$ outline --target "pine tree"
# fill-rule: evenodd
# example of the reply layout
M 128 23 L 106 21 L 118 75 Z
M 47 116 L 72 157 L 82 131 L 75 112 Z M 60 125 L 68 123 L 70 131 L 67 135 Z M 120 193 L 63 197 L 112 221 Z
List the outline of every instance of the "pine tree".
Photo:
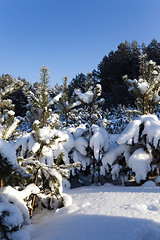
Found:
M 25 133 L 17 142 L 15 147 L 20 158 L 21 164 L 29 171 L 33 174 L 34 178 L 34 183 L 41 188 L 42 194 L 38 196 L 34 195 L 30 209 L 30 216 L 32 217 L 33 212 L 36 198 L 40 205 L 46 207 L 50 209 L 55 209 L 63 205 L 62 188 L 62 177 L 67 177 L 68 173 L 67 169 L 70 165 L 65 166 L 60 164 L 63 158 L 63 150 L 58 148 L 55 155 L 55 149 L 58 145 L 60 143 L 68 140 L 67 135 L 55 129 L 56 125 L 55 125 L 57 118 L 53 115 L 50 107 L 54 102 L 50 100 L 49 91 L 49 85 L 48 87 L 49 79 L 49 73 L 47 68 L 42 67 L 40 76 L 41 81 L 37 88 L 35 87 L 35 92 L 28 90 L 30 89 L 25 89 L 28 100 L 30 104 L 30 109 L 36 113 L 32 117 L 31 121 L 32 127 L 32 131 L 29 133 Z M 64 101 L 68 103 L 67 94 L 67 87 L 65 83 L 63 91 L 64 93 Z M 28 116 L 32 114 L 29 112 Z
M 104 56 L 104 57 L 98 66 L 98 70 L 97 72 L 100 84 L 101 84 L 103 91 L 104 96 L 106 99 L 105 105 L 109 108 L 113 106 L 117 106 L 118 104 L 122 104 L 126 105 L 128 104 L 132 104 L 133 100 L 128 93 L 126 83 L 125 85 L 121 77 L 125 74 L 126 74 L 130 77 L 128 78 L 133 78 L 133 79 L 138 77 L 138 72 L 137 72 L 139 65 L 139 61 L 140 47 L 139 47 L 137 42 L 135 41 L 131 43 L 127 41 L 123 42 L 125 43 L 120 43 L 118 46 L 116 51 L 110 51 L 110 53 L 109 54 Z
M 60 115 L 62 119 L 62 122 L 64 118 L 66 128 L 69 124 L 69 121 L 73 122 L 74 120 L 74 110 L 75 112 L 77 107 L 80 103 L 79 102 L 75 102 L 75 96 L 70 97 L 69 94 L 69 92 L 67 84 L 67 77 L 64 78 L 63 88 L 61 92 L 56 96 L 55 96 L 53 100 L 54 100 L 54 104 L 55 110 L 56 113 L 60 114 Z M 73 120 L 72 118 L 73 116 Z
M 86 88 L 88 89 L 87 91 L 83 93 L 79 90 L 75 90 L 74 92 L 77 97 L 77 100 L 83 105 L 85 109 L 85 113 L 88 113 L 89 115 L 89 122 L 91 127 L 94 122 L 94 118 L 96 114 L 97 116 L 99 112 L 99 104 L 103 103 L 104 101 L 104 99 L 99 99 L 99 98 L 101 95 L 101 90 L 102 92 L 101 86 L 100 84 L 96 84 L 96 86 L 94 87 L 92 79 L 92 77 L 91 73 L 88 73 L 88 80 L 86 83 Z
M 104 99 L 99 99 L 101 95 L 101 85 L 99 84 L 94 85 L 91 73 L 88 73 L 88 78 L 86 82 L 86 87 L 87 91 L 83 93 L 79 90 L 75 90 L 75 93 L 77 97 L 77 100 L 81 102 L 81 104 L 83 107 L 86 115 L 88 114 L 89 119 L 88 120 L 89 129 L 88 132 L 88 136 L 87 138 L 91 140 L 89 140 L 88 155 L 90 156 L 91 164 L 92 179 L 91 182 L 94 183 L 95 179 L 95 175 L 98 170 L 98 182 L 99 180 L 99 176 L 100 170 L 99 172 L 100 167 L 100 163 L 101 159 L 99 153 L 97 156 L 95 153 L 97 145 L 100 149 L 101 148 L 100 146 L 95 144 L 94 140 L 97 136 L 101 136 L 101 139 L 97 138 L 97 142 L 103 138 L 102 133 L 98 126 L 93 125 L 96 124 L 97 120 L 102 118 L 101 114 L 101 110 L 99 106 L 102 102 L 103 104 Z M 102 149 L 98 150 L 101 151 Z
M 43 207 L 56 210 L 56 208 L 63 206 L 62 185 L 62 178 L 67 178 L 69 171 L 68 169 L 80 166 L 80 164 L 62 164 L 64 153 L 62 147 L 59 148 L 59 144 L 64 142 L 68 140 L 68 135 L 63 132 L 64 131 L 57 130 L 51 125 L 46 126 L 42 127 L 39 121 L 35 119 L 32 132 L 23 134 L 23 136 L 18 139 L 15 145 L 15 148 L 19 157 L 21 164 L 25 170 L 33 175 L 34 179 L 34 184 L 38 186 L 41 190 L 41 194 L 34 195 L 32 203 L 30 206 L 30 216 L 32 217 L 33 212 L 35 204 L 35 201 L 38 207 Z
M 86 84 L 87 76 L 85 74 L 81 73 L 77 75 L 76 75 L 69 84 L 68 87 L 69 92 L 69 96 L 72 96 L 75 89 L 80 89 L 83 93 L 86 89 Z
M 48 68 L 43 66 L 40 71 L 40 79 L 41 81 L 38 88 L 34 91 L 25 86 L 24 91 L 24 93 L 27 97 L 29 104 L 30 111 L 28 111 L 27 116 L 30 122 L 32 123 L 36 120 L 39 120 L 41 124 L 41 126 L 46 126 L 47 122 L 47 120 L 51 114 L 52 110 L 51 109 L 51 105 L 53 104 L 50 98 L 48 91 L 49 85 L 48 87 L 49 79 L 49 72 Z
M 147 61 L 149 61 L 151 59 L 156 62 L 156 64 L 160 65 L 160 44 L 155 38 L 149 43 L 148 47 L 147 45 L 146 47 L 144 43 L 142 47 L 143 54 L 147 54 Z
M 15 172 L 18 167 L 16 157 L 12 162 L 9 156 L 8 158 L 7 151 L 4 150 L 7 148 L 12 148 L 8 142 L 11 136 L 13 140 L 13 135 L 16 130 L 19 123 L 19 119 L 15 117 L 14 106 L 11 99 L 9 99 L 10 94 L 16 91 L 21 87 L 23 86 L 23 83 L 19 80 L 14 79 L 9 75 L 2 75 L 0 83 L 1 84 L 0 95 L 0 136 L 1 144 L 0 163 L 0 167 L 1 183 L 1 187 L 3 187 L 3 179 L 4 179 Z M 13 150 L 13 154 L 15 155 L 14 152 Z
M 123 76 L 129 86 L 129 91 L 134 93 L 137 99 L 137 104 L 142 113 L 142 114 L 151 113 L 152 113 L 155 106 L 155 105 L 159 103 L 160 99 L 159 95 L 160 89 L 160 66 L 156 65 L 156 63 L 151 60 L 149 61 L 146 60 L 148 55 L 144 54 L 140 57 L 141 63 L 140 67 L 141 73 L 141 74 L 138 79 L 130 80 L 127 76 Z

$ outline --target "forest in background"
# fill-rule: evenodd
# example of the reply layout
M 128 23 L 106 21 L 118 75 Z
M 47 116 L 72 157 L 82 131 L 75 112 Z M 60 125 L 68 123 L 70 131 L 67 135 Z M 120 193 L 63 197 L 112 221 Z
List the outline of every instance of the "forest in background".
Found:
M 92 84 L 100 83 L 102 87 L 102 96 L 105 100 L 105 104 L 103 105 L 103 109 L 117 108 L 119 104 L 127 106 L 135 107 L 135 103 L 136 97 L 133 93 L 128 92 L 128 87 L 126 83 L 123 78 L 124 75 L 128 75 L 128 78 L 133 79 L 137 79 L 140 74 L 140 54 L 147 54 L 147 61 L 151 60 L 155 61 L 157 65 L 160 65 L 160 44 L 157 40 L 153 39 L 148 45 L 143 44 L 139 45 L 135 39 L 131 44 L 127 41 L 119 44 L 116 51 L 110 51 L 109 54 L 104 56 L 102 60 L 92 72 Z M 17 91 L 10 96 L 12 100 L 15 104 L 15 109 L 16 115 L 24 116 L 26 109 L 27 99 L 21 90 Z M 80 73 L 68 83 L 69 94 L 69 98 L 75 89 L 79 89 L 83 92 L 85 92 L 87 88 L 86 81 L 87 83 L 87 75 Z M 57 84 L 54 86 L 50 86 L 50 91 L 52 97 L 62 90 L 62 86 Z M 12 81 L 12 76 L 8 73 L 9 74 L 4 74 L 0 77 L 0 81 L 3 81 L 7 83 Z M 38 87 L 38 82 L 34 82 L 33 86 L 29 83 L 29 79 L 27 79 L 27 84 L 34 88 Z M 24 78 L 19 77 L 19 78 L 26 82 Z

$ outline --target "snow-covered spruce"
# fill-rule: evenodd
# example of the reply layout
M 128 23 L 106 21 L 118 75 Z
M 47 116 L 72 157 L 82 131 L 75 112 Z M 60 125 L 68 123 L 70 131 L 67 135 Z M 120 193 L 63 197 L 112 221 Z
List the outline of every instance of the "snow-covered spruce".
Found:
M 79 101 L 75 101 L 75 97 L 74 95 L 70 97 L 69 96 L 69 92 L 67 84 L 67 77 L 65 77 L 64 80 L 63 86 L 61 91 L 53 98 L 54 108 L 55 108 L 54 112 L 59 114 L 60 116 L 61 121 L 63 126 L 69 126 L 69 123 L 75 123 L 76 119 L 75 114 L 77 112 L 76 108 L 80 105 L 81 102 Z
M 49 87 L 48 85 L 49 81 L 49 71 L 47 67 L 43 66 L 42 65 L 40 72 L 40 78 L 41 82 L 38 84 L 38 88 L 31 88 L 27 86 L 25 86 L 23 91 L 27 98 L 29 103 L 28 106 L 28 110 L 29 110 L 26 115 L 26 116 L 28 120 L 31 124 L 32 125 L 35 120 L 39 120 L 42 127 L 46 125 L 47 121 L 50 116 L 52 111 L 51 107 L 53 104 L 48 91 Z
M 101 162 L 102 157 L 104 154 L 108 149 L 108 145 L 109 135 L 105 129 L 96 125 L 91 125 L 93 126 L 89 128 L 84 125 L 80 125 L 80 126 L 76 128 L 72 128 L 74 127 L 67 129 L 72 133 L 75 143 L 75 145 L 71 152 L 72 153 L 68 156 L 70 157 L 72 161 L 76 162 L 80 161 L 82 165 L 81 168 L 82 171 L 86 171 L 86 167 L 88 172 L 89 170 L 92 177 L 91 181 L 94 182 L 94 176 L 99 183 L 99 178 Z
M 28 234 L 22 227 L 27 224 L 30 224 L 29 212 L 27 207 L 26 204 L 28 203 L 23 200 L 26 199 L 33 193 L 35 194 L 39 192 L 39 188 L 34 185 L 35 184 L 29 184 L 24 190 L 20 191 L 19 191 L 15 189 L 10 186 L 5 187 L 0 189 L 0 238 L 3 239 L 19 240 L 23 239 L 28 240 L 31 238 Z
M 5 184 L 9 184 L 8 183 L 9 178 L 14 178 L 19 179 L 21 178 L 26 179 L 30 177 L 31 177 L 31 175 L 25 172 L 23 168 L 18 165 L 20 164 L 18 164 L 15 150 L 10 143 L 0 138 L 0 174 L 1 178 Z M 12 184 L 14 182 L 13 180 Z
M 159 174 L 159 160 L 160 152 L 159 147 L 160 141 L 160 122 L 155 115 L 142 115 L 142 116 L 131 122 L 127 126 L 117 139 L 117 143 L 114 144 L 109 147 L 109 151 L 106 153 L 102 159 L 103 169 L 102 167 L 103 174 L 104 171 L 111 172 L 112 178 L 115 179 L 115 177 L 120 177 L 122 181 L 127 181 L 128 178 L 134 177 L 137 183 L 141 183 L 141 180 L 146 180 L 151 177 L 154 178 Z
M 63 178 L 67 179 L 69 171 L 68 169 L 75 168 L 76 166 L 80 166 L 80 164 L 70 164 L 69 155 L 70 150 L 74 147 L 74 141 L 73 137 L 69 131 L 65 130 L 56 130 L 54 127 L 53 129 L 49 126 L 40 127 L 39 121 L 35 120 L 33 127 L 33 131 L 30 133 L 25 133 L 15 142 L 14 146 L 18 154 L 20 163 L 25 169 L 27 171 L 31 172 L 35 178 L 35 184 L 41 189 L 41 193 L 36 196 L 36 201 L 35 206 L 42 208 L 44 207 L 50 209 L 56 209 L 63 206 L 62 188 L 63 184 Z
M 91 127 L 94 123 L 96 124 L 95 120 L 99 120 L 98 119 L 100 116 L 100 112 L 101 110 L 99 106 L 104 102 L 104 99 L 102 98 L 100 98 L 102 92 L 102 88 L 100 84 L 96 84 L 95 88 L 93 85 L 93 81 L 92 76 L 89 72 L 88 74 L 88 84 L 87 82 L 88 87 L 87 91 L 83 93 L 82 93 L 80 89 L 76 89 L 75 88 L 74 93 L 77 97 L 76 96 L 77 101 L 79 101 L 85 110 L 86 114 L 89 118 L 88 117 L 88 122 Z M 97 116 L 95 119 L 95 115 Z
M 160 98 L 159 94 L 160 90 L 160 66 L 155 63 L 153 60 L 147 61 L 147 54 L 142 54 L 141 59 L 141 67 L 140 65 L 141 74 L 138 79 L 134 79 L 132 80 L 127 78 L 129 77 L 125 76 L 124 77 L 124 78 L 129 86 L 129 91 L 134 93 L 136 95 L 138 108 L 141 110 L 142 114 L 151 113 L 153 113 L 153 110 L 158 103 L 160 102 Z

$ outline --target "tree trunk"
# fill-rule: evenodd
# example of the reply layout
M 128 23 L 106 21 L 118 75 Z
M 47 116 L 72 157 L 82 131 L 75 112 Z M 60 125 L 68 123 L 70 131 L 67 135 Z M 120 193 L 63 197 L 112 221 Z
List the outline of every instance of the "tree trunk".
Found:
M 68 121 L 69 115 L 66 111 L 65 115 L 66 119 L 66 127 L 68 127 Z
M 91 127 L 93 123 L 92 122 L 92 113 L 91 106 L 89 106 L 89 110 L 90 120 Z
M 0 182 L 2 183 L 0 183 L 0 187 L 3 188 L 3 180 L 2 178 Z
M 46 115 L 45 117 L 46 112 L 44 108 L 43 110 L 43 126 L 47 125 L 46 124 Z
M 34 194 L 32 201 L 32 205 L 30 213 L 30 218 L 32 218 L 33 214 L 33 210 L 35 202 L 35 200 L 36 196 Z M 38 169 L 36 174 L 34 184 L 37 185 L 38 175 L 38 170 L 40 169 Z M 41 157 L 42 155 L 42 151 L 43 147 L 41 147 L 39 156 L 38 161 L 40 162 Z
M 149 113 L 152 114 L 153 112 L 153 106 L 150 102 L 149 107 Z
M 143 113 L 145 116 L 146 112 L 146 96 L 143 96 Z
M 93 158 L 93 170 L 91 183 L 93 184 L 94 182 L 95 168 L 96 161 L 94 156 Z
M 30 213 L 30 218 L 32 218 L 33 214 L 33 212 L 35 201 L 36 196 L 34 194 L 32 201 L 32 205 Z M 37 185 L 38 174 L 38 170 L 40 169 L 38 169 L 36 174 L 34 184 Z

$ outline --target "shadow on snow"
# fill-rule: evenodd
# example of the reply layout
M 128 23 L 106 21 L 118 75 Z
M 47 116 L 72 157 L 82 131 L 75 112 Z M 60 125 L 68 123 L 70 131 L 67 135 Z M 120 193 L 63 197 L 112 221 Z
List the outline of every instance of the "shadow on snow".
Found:
M 38 226 L 34 225 L 31 234 L 32 240 L 93 240 L 160 240 L 160 224 L 154 222 L 150 220 L 136 218 L 118 217 L 98 215 L 65 215 L 57 216 L 48 222 L 42 223 Z

